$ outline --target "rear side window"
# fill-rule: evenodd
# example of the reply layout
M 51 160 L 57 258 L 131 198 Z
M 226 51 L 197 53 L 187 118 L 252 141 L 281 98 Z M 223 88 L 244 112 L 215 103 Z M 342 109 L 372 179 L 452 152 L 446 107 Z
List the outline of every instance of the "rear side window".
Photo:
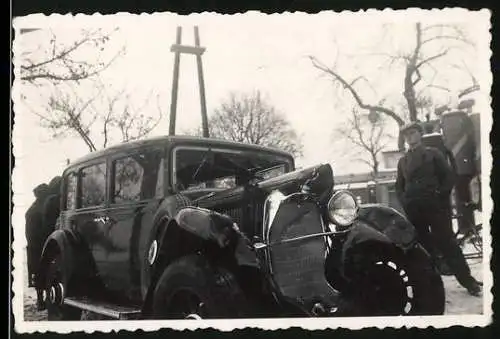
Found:
M 105 201 L 106 189 L 106 166 L 104 162 L 99 164 L 93 165 L 82 169 L 80 172 L 81 180 L 81 194 L 80 207 L 84 208 L 87 207 L 98 206 L 103 205 Z
M 144 174 L 144 170 L 140 164 L 133 158 L 126 158 L 115 161 L 115 173 L 114 196 L 114 202 L 118 203 L 130 201 L 131 202 L 140 200 L 141 185 Z
M 65 181 L 66 191 L 65 204 L 66 210 L 74 210 L 76 207 L 77 182 L 77 177 L 74 173 L 70 173 L 66 176 Z
M 114 161 L 113 203 L 120 203 L 135 202 L 154 198 L 160 189 L 159 185 L 162 185 L 162 174 L 160 170 L 162 162 L 160 151 L 148 151 L 146 152 L 138 153 L 125 158 L 118 159 Z

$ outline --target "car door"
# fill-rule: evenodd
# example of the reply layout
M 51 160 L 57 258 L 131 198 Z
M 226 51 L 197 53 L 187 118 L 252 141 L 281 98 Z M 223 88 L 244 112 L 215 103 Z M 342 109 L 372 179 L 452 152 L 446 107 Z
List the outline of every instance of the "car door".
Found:
M 109 244 L 105 236 L 109 225 L 106 220 L 107 194 L 107 166 L 106 159 L 97 159 L 80 167 L 76 173 L 78 185 L 77 192 L 76 207 L 71 214 L 68 214 L 66 219 L 65 224 L 75 231 L 83 240 L 91 255 L 98 278 L 103 282 L 105 287 L 108 288 L 106 277 L 111 266 L 107 259 L 107 254 L 109 251 Z
M 145 238 L 140 235 L 145 233 L 143 228 L 151 227 L 152 215 L 155 210 L 162 192 L 162 184 L 163 180 L 161 168 L 161 152 L 157 149 L 138 149 L 126 154 L 116 155 L 112 160 L 110 166 L 110 204 L 107 210 L 107 220 L 110 226 L 107 230 L 107 238 L 113 249 L 107 253 L 109 260 L 114 265 L 107 278 L 113 289 L 127 296 L 129 300 L 141 300 L 140 279 L 140 272 L 146 244 L 144 242 Z

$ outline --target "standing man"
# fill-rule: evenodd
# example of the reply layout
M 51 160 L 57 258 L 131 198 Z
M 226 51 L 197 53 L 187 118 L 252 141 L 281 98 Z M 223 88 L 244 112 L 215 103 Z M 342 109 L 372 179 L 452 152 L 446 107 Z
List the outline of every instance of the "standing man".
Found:
M 454 175 L 444 156 L 436 149 L 422 145 L 422 138 L 423 130 L 421 125 L 417 123 L 410 123 L 402 131 L 410 150 L 398 161 L 396 188 L 398 198 L 409 220 L 415 227 L 421 243 L 434 259 L 436 258 L 436 249 L 443 254 L 446 261 L 460 284 L 467 289 L 471 295 L 478 296 L 481 290 L 481 284 L 472 277 L 469 267 L 454 236 L 450 214 L 450 194 L 454 184 Z
M 26 220 L 25 233 L 27 241 L 27 255 L 28 277 L 28 283 L 29 287 L 34 287 L 34 275 L 35 275 L 42 250 L 43 244 L 43 207 L 48 191 L 48 185 L 44 183 L 37 186 L 33 191 L 35 196 L 35 200 L 28 210 L 25 215 Z

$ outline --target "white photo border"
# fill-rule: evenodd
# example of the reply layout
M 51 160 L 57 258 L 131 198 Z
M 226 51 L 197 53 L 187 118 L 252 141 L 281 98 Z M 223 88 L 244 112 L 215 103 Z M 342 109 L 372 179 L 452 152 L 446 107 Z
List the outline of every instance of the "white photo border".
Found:
M 483 315 L 451 315 L 420 317 L 386 317 L 340 318 L 291 318 L 255 319 L 184 321 L 163 320 L 159 321 L 145 320 L 109 321 L 105 320 L 93 321 L 69 321 L 59 322 L 37 321 L 24 321 L 23 312 L 23 288 L 24 284 L 22 251 L 24 247 L 24 229 L 23 218 L 14 218 L 18 214 L 24 213 L 17 206 L 15 196 L 12 222 L 13 232 L 13 292 L 12 309 L 15 319 L 15 331 L 19 333 L 51 332 L 64 333 L 78 332 L 82 331 L 87 333 L 143 330 L 154 331 L 164 328 L 179 330 L 192 330 L 210 328 L 225 331 L 247 328 L 257 328 L 269 330 L 285 329 L 298 326 L 307 330 L 315 330 L 345 328 L 354 330 L 371 327 L 380 328 L 443 328 L 457 325 L 466 327 L 487 326 L 492 322 L 492 308 L 493 296 L 491 291 L 493 280 L 489 264 L 492 255 L 490 226 L 493 204 L 491 197 L 490 180 L 492 161 L 489 138 L 483 137 L 481 141 L 482 159 L 482 183 L 484 253 L 483 254 Z M 265 14 L 254 11 L 230 16 L 248 16 L 256 18 L 272 15 L 288 16 L 292 19 L 302 15 L 335 16 L 336 20 L 351 20 L 363 15 L 363 20 L 387 20 L 392 22 L 413 20 L 432 21 L 447 21 L 474 20 L 481 27 L 482 35 L 475 37 L 480 54 L 478 61 L 482 68 L 477 78 L 482 88 L 491 89 L 492 83 L 492 74 L 490 68 L 490 60 L 492 53 L 489 47 L 491 42 L 491 12 L 486 9 L 475 11 L 459 8 L 452 8 L 425 10 L 413 8 L 404 10 L 385 9 L 381 10 L 370 9 L 356 12 L 346 11 L 340 12 L 324 11 L 314 15 L 300 12 L 276 14 Z M 15 18 L 13 23 L 16 33 L 23 27 L 38 27 L 84 25 L 111 26 L 115 27 L 130 20 L 141 21 L 163 20 L 168 16 L 189 24 L 195 23 L 200 16 L 220 16 L 225 14 L 203 13 L 182 16 L 171 13 L 137 14 L 119 13 L 112 15 L 102 15 L 97 13 L 93 15 L 66 15 L 54 14 L 50 15 L 36 14 Z M 482 104 L 488 111 L 481 115 L 481 134 L 488 137 L 492 124 L 492 114 L 490 91 L 483 90 Z M 12 93 L 15 114 L 16 104 L 20 100 L 19 79 L 19 69 L 14 67 L 15 78 Z M 12 179 L 14 194 L 17 182 L 23 180 L 14 168 Z M 16 57 L 21 51 L 13 40 L 14 64 L 16 66 Z M 13 140 L 14 158 L 17 152 L 16 140 Z M 13 129 L 24 128 L 14 123 Z

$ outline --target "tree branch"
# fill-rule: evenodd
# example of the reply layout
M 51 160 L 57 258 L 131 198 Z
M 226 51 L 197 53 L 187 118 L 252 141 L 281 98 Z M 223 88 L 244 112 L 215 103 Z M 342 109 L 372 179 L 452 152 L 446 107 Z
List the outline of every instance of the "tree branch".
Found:
M 21 65 L 21 69 L 26 71 L 46 65 L 53 62 L 57 60 L 61 60 L 84 44 L 88 42 L 90 40 L 88 36 L 86 36 L 86 37 L 76 42 L 72 46 L 67 49 L 62 51 L 62 52 L 56 54 L 55 49 L 55 45 L 54 43 L 52 51 L 53 57 L 43 61 L 36 63 L 31 63 L 31 64 L 27 66 Z
M 448 53 L 449 49 L 446 49 L 446 50 L 442 52 L 427 58 L 421 61 L 415 65 L 415 68 L 418 69 L 423 65 L 439 58 L 442 57 Z
M 384 107 L 375 105 L 371 105 L 364 103 L 362 99 L 352 85 L 336 72 L 322 64 L 313 56 L 309 56 L 310 59 L 314 67 L 330 75 L 337 81 L 341 83 L 345 89 L 349 91 L 357 103 L 359 107 L 363 109 L 375 111 L 386 114 L 395 120 L 399 126 L 404 125 L 404 120 L 397 114 L 393 111 Z
M 55 82 L 64 81 L 77 81 L 90 78 L 107 69 L 123 52 L 124 48 L 117 52 L 109 61 L 105 63 L 97 61 L 94 65 L 84 61 L 79 61 L 74 59 L 75 53 L 86 45 L 90 45 L 96 49 L 100 45 L 104 45 L 109 39 L 110 33 L 106 35 L 100 33 L 100 29 L 92 32 L 85 32 L 83 37 L 75 42 L 69 47 L 64 47 L 58 52 L 56 48 L 56 38 L 54 34 L 50 42 L 50 56 L 40 61 L 34 61 L 28 57 L 26 53 L 23 56 L 25 60 L 24 64 L 20 66 L 21 70 L 21 74 L 20 79 L 27 82 L 34 83 L 38 80 L 46 80 Z M 29 55 L 34 54 L 31 51 Z M 105 47 L 100 47 L 101 50 Z

